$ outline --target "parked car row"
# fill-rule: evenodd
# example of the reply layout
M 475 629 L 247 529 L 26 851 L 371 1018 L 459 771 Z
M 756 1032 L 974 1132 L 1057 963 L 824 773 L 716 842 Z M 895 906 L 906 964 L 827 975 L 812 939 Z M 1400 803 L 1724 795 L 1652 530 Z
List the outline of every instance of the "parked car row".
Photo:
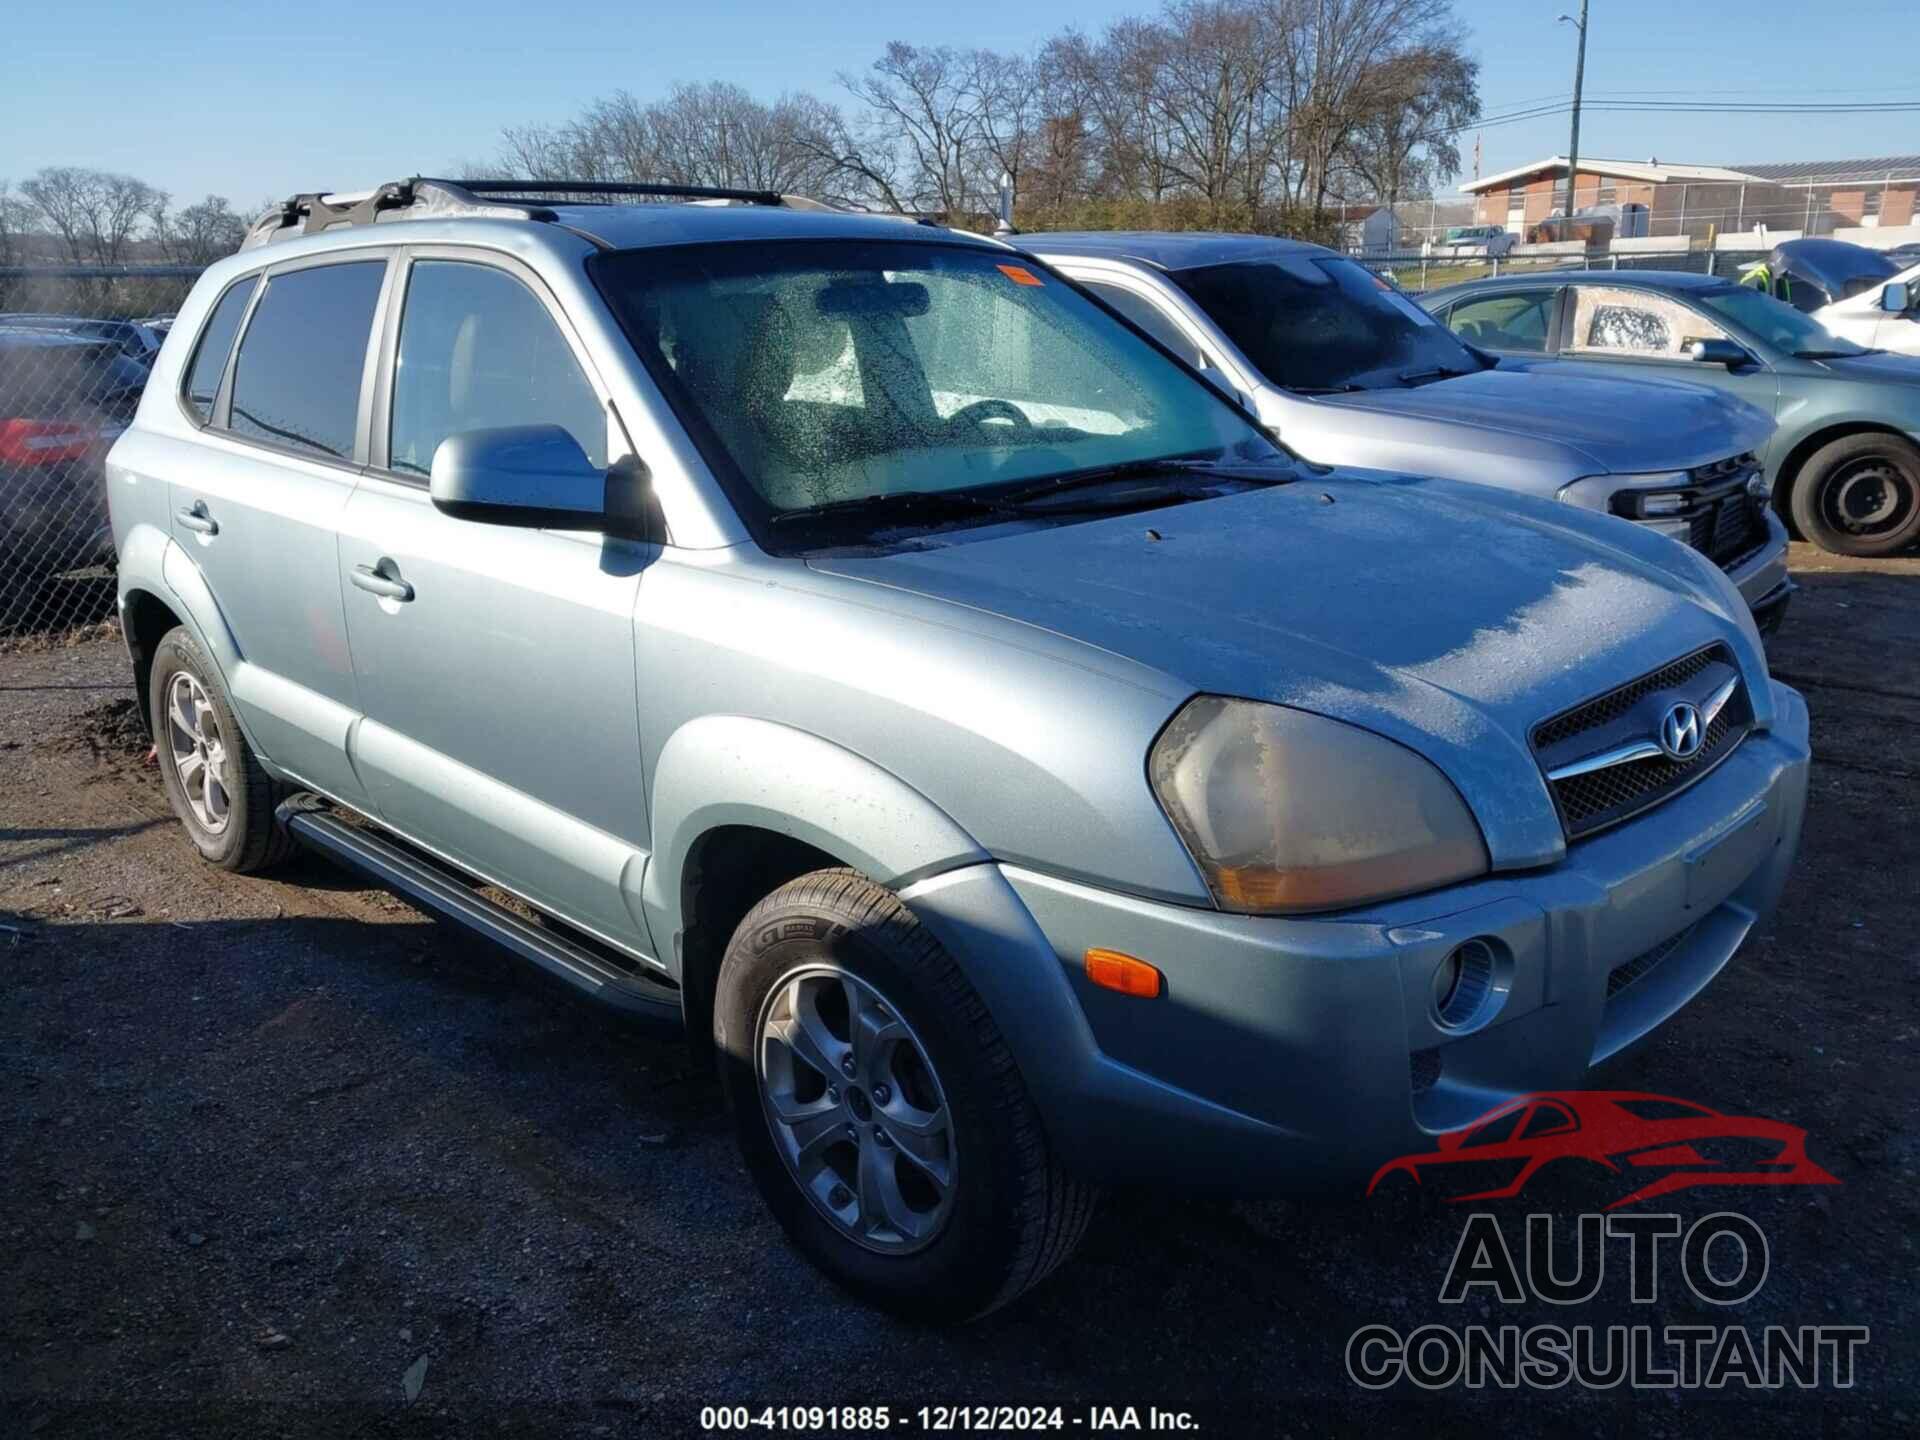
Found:
M 167 798 L 205 861 L 255 872 L 302 843 L 355 866 L 601 1002 L 673 1023 L 718 1060 L 748 1170 L 797 1247 L 850 1292 L 898 1311 L 957 1320 L 1006 1304 L 1069 1256 L 1106 1181 L 1268 1188 L 1351 1181 L 1522 1094 L 1582 1088 L 1590 1069 L 1661 1026 L 1717 975 L 1777 900 L 1798 845 L 1809 766 L 1806 705 L 1769 674 L 1742 568 L 1780 538 L 1753 480 L 1766 420 L 1730 395 L 1507 363 L 1329 251 L 1216 237 L 1033 237 L 1025 246 L 738 192 L 730 206 L 656 203 L 663 187 L 532 183 L 406 181 L 354 196 L 295 196 L 198 282 L 107 465 L 123 627 Z
M 1259 237 L 1088 233 L 1028 236 L 1030 247 L 1194 365 L 1236 392 L 1283 443 L 1314 462 L 1441 476 L 1629 516 L 1691 544 L 1728 572 L 1764 631 L 1777 627 L 1792 591 L 1786 568 L 1787 534 L 1766 503 L 1759 461 L 1772 426 L 1760 411 L 1709 389 L 1547 374 L 1506 364 L 1455 336 L 1412 299 L 1384 285 L 1358 263 L 1311 244 Z
M 1707 387 L 1749 403 L 1776 422 L 1757 450 L 1764 467 L 1764 487 L 1809 540 L 1839 554 L 1893 554 L 1920 539 L 1920 360 L 1867 347 L 1829 333 L 1817 318 L 1747 286 L 1708 276 L 1637 270 L 1540 273 L 1473 282 L 1426 294 L 1421 300 L 1457 335 L 1511 363 L 1551 375 L 1650 378 Z M 1720 518 L 1703 516 L 1692 496 L 1673 502 L 1628 496 L 1621 512 L 1696 537 L 1718 528 Z

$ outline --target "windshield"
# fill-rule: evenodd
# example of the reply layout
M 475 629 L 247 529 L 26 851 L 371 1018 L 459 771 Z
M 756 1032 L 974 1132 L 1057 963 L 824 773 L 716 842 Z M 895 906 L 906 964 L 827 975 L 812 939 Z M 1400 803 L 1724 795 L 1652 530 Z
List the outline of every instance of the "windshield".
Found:
M 785 242 L 680 247 L 619 253 L 598 261 L 595 274 L 645 363 L 694 432 L 749 523 L 764 526 L 790 512 L 856 508 L 859 501 L 1015 489 L 1060 476 L 1169 458 L 1278 460 L 1272 444 L 1200 380 L 1058 278 L 1009 252 L 927 242 Z
M 1276 387 L 1306 392 L 1351 388 L 1381 388 L 1408 381 L 1475 372 L 1485 367 L 1472 352 L 1421 308 L 1354 262 L 1334 257 L 1302 254 L 1174 272 L 1172 277 Z
M 1695 298 L 1703 306 L 1766 344 L 1793 355 L 1846 356 L 1870 353 L 1866 348 L 1832 334 L 1806 313 L 1750 287 L 1730 286 L 1696 293 Z

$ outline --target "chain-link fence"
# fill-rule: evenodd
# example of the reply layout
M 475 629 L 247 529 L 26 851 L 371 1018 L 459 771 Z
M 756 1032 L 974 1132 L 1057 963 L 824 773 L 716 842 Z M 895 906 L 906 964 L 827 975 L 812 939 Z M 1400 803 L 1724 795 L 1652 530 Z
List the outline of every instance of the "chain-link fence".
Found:
M 57 640 L 113 615 L 113 557 L 105 497 L 103 461 L 111 444 L 132 418 L 173 315 L 199 272 L 196 267 L 0 267 L 0 648 Z

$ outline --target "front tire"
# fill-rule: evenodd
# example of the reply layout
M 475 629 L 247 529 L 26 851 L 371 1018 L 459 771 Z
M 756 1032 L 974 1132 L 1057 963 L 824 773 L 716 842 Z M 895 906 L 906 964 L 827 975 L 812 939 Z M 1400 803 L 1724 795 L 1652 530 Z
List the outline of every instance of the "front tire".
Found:
M 275 823 L 275 807 L 284 792 L 259 764 L 239 726 L 218 669 L 184 626 L 171 629 L 157 644 L 149 679 L 148 708 L 162 782 L 170 805 L 204 860 L 236 873 L 256 873 L 281 862 L 291 848 L 291 838 Z
M 1901 437 L 1876 432 L 1841 437 L 1816 451 L 1799 471 L 1788 500 L 1794 522 L 1806 539 L 1831 553 L 1874 558 L 1894 554 L 1920 539 L 1920 448 Z
M 871 1304 L 914 1318 L 948 1323 L 977 1317 L 1013 1300 L 1070 1256 L 1092 1215 L 1097 1191 L 1065 1174 L 1052 1156 L 1037 1113 L 1003 1037 L 955 962 L 896 895 L 850 870 L 824 870 L 790 881 L 758 904 L 737 928 L 720 971 L 714 1022 L 716 1047 L 741 1149 L 759 1190 L 794 1244 L 835 1282 Z

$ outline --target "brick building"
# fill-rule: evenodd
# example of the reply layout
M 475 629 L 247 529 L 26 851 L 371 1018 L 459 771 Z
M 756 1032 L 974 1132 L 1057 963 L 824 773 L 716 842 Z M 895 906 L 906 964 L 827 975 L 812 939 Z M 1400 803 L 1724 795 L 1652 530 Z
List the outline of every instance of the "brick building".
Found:
M 1920 187 L 1920 155 L 1840 161 L 1772 163 L 1729 167 L 1581 158 L 1574 194 L 1575 210 L 1634 205 L 1646 206 L 1649 235 L 1704 237 L 1757 229 L 1825 234 L 1847 227 L 1902 227 L 1920 222 L 1914 195 Z M 1475 198 L 1477 224 L 1502 224 L 1518 234 L 1565 209 L 1568 165 L 1565 156 L 1554 156 L 1468 183 L 1461 188 Z

